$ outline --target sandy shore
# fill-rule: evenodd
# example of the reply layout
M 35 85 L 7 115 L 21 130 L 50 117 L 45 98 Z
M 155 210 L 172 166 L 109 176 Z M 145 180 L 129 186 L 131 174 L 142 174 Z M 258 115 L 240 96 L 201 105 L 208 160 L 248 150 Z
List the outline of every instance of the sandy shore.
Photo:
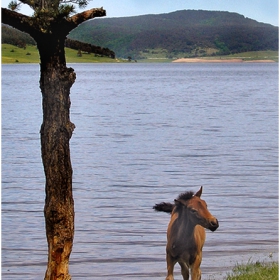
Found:
M 270 60 L 251 60 L 245 61 L 242 59 L 212 59 L 194 58 L 181 58 L 173 61 L 171 62 L 178 63 L 271 63 L 276 61 Z

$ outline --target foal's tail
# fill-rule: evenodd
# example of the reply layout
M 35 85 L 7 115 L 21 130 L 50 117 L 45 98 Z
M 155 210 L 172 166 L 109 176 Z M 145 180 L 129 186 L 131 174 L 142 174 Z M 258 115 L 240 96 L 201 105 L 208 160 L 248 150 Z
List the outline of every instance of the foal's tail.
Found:
M 157 210 L 155 211 L 160 211 L 164 212 L 171 213 L 175 205 L 174 204 L 162 202 L 163 203 L 156 204 L 154 207 L 153 205 L 153 209 Z

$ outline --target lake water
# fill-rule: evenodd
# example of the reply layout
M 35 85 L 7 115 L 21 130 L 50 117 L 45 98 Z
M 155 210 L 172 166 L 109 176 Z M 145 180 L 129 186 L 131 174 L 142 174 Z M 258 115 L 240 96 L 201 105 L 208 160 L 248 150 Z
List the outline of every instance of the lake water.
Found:
M 73 251 L 71 255 L 70 271 L 73 279 L 133 280 L 140 279 L 163 280 L 166 274 L 165 251 L 167 226 L 170 218 L 168 214 L 154 212 L 153 205 L 162 201 L 171 202 L 182 192 L 190 190 L 195 191 L 204 186 L 202 198 L 206 200 L 210 212 L 219 219 L 220 226 L 216 232 L 207 231 L 207 235 L 202 266 L 203 279 L 220 279 L 238 262 L 278 260 L 278 64 L 135 64 L 71 64 L 77 74 L 77 80 L 71 90 L 71 120 L 76 126 L 71 142 L 71 154 L 74 173 L 73 182 L 75 205 L 75 237 Z M 2 279 L 43 279 L 46 267 L 47 253 L 43 213 L 44 203 L 44 174 L 40 155 L 41 95 L 39 88 L 39 65 L 2 65 Z M 181 279 L 179 265 L 175 269 L 175 279 Z

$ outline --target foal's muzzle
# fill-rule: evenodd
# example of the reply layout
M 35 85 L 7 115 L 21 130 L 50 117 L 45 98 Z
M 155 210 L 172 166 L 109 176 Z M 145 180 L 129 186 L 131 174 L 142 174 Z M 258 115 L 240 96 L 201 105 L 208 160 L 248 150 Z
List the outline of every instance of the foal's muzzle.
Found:
M 208 229 L 212 230 L 210 231 L 214 231 L 219 227 L 219 223 L 217 219 L 216 220 L 210 221 L 210 225 Z

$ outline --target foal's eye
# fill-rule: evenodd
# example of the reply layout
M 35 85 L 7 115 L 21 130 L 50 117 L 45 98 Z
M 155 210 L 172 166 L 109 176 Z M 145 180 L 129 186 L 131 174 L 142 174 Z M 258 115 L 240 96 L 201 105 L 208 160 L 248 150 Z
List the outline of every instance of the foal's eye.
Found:
M 191 213 L 195 213 L 193 214 L 197 213 L 197 210 L 196 209 L 191 209 Z

